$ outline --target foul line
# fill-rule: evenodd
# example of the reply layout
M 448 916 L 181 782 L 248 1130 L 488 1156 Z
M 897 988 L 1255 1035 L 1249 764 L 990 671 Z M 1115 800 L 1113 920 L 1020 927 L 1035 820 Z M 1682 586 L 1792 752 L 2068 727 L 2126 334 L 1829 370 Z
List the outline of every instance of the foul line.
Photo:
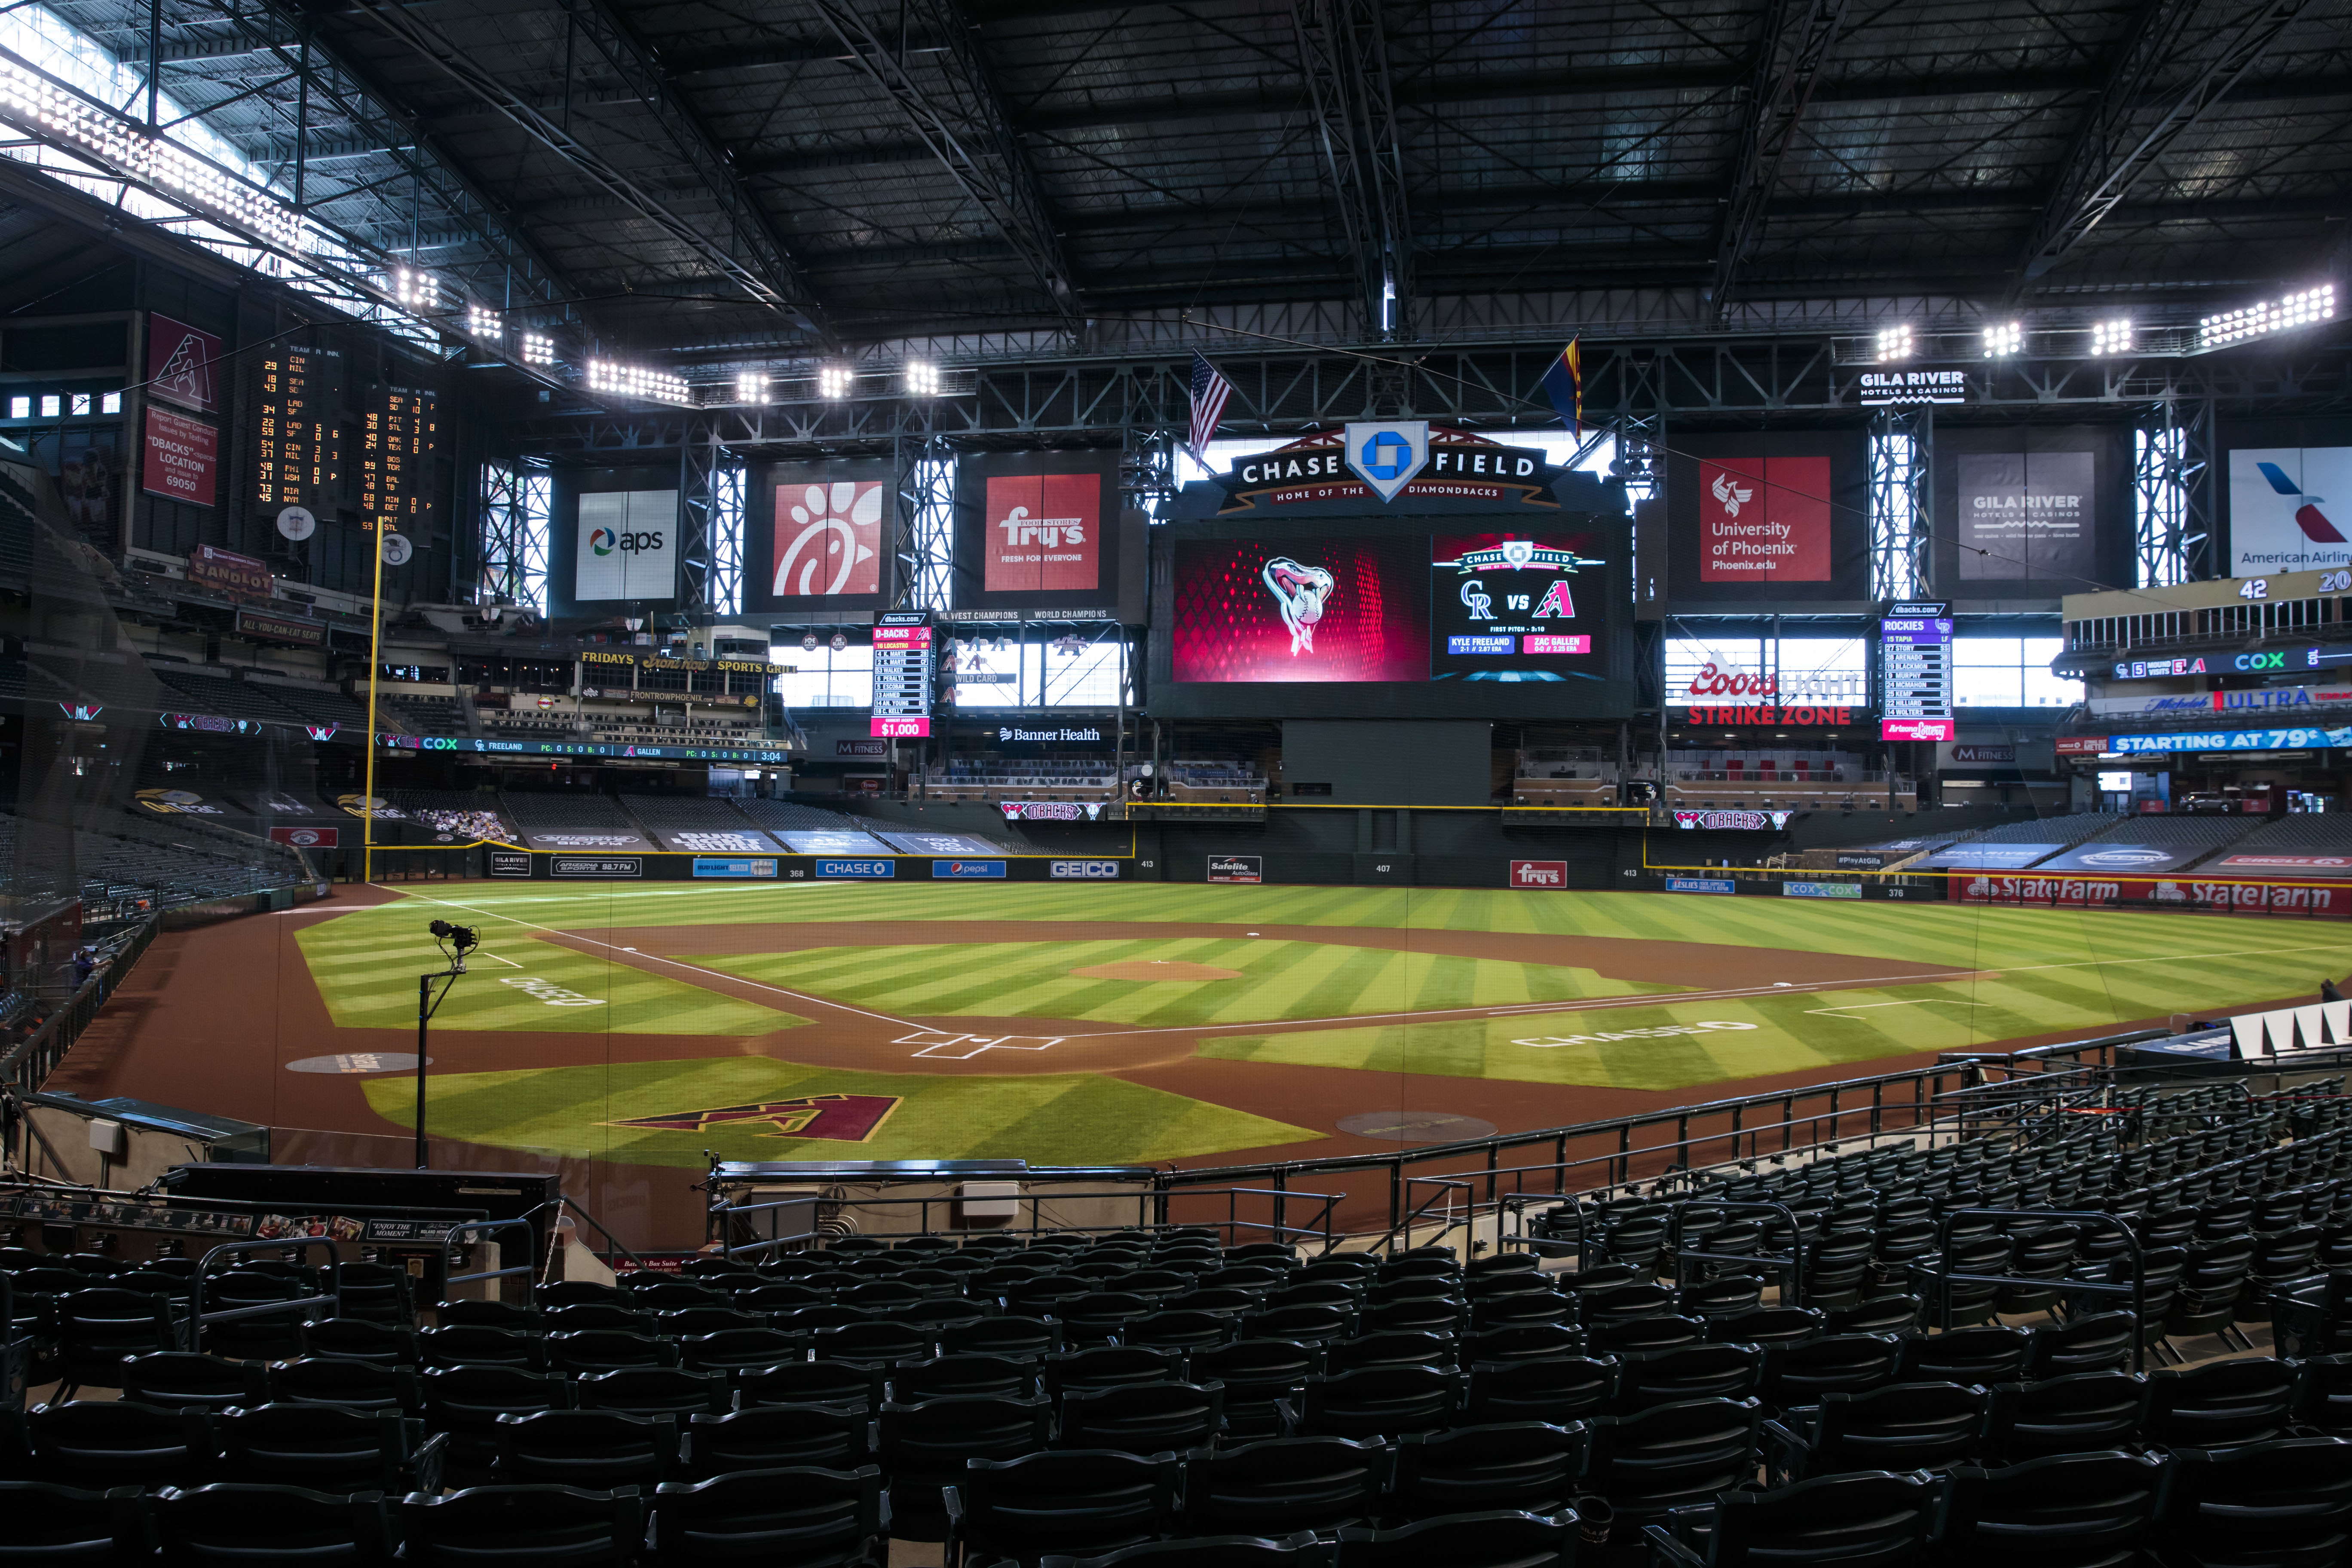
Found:
M 746 985 L 793 999 L 812 1006 L 848 1013 L 906 1028 L 920 1028 L 912 1020 L 898 1018 L 846 1004 L 780 987 L 601 940 L 507 915 L 491 916 L 562 938 L 585 942 L 618 953 L 626 953 L 648 962 L 661 963 L 730 983 Z M 407 897 L 474 912 L 485 912 L 469 904 L 408 892 Z

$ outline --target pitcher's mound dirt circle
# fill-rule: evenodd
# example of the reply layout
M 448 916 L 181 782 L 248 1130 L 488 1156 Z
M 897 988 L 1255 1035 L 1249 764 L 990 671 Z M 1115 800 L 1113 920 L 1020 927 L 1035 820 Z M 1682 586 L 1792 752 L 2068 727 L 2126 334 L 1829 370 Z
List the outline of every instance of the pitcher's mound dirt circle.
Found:
M 1335 1124 L 1339 1131 L 1358 1136 L 1397 1142 L 1444 1142 L 1490 1136 L 1498 1131 L 1496 1124 L 1480 1119 L 1454 1113 L 1425 1111 L 1392 1111 L 1354 1114 L 1341 1119 Z
M 1152 982 L 1186 981 L 1219 981 L 1244 978 L 1242 972 L 1181 961 L 1151 960 L 1148 961 L 1125 961 L 1075 968 L 1067 972 L 1076 978 Z

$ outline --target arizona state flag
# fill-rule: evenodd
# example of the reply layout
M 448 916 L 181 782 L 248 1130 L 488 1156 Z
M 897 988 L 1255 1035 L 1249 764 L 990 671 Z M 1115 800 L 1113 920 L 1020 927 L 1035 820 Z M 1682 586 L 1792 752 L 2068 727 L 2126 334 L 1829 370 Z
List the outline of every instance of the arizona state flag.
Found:
M 1581 382 L 1580 342 L 1573 338 L 1541 378 L 1543 389 L 1564 422 L 1570 426 L 1574 437 L 1581 441 Z

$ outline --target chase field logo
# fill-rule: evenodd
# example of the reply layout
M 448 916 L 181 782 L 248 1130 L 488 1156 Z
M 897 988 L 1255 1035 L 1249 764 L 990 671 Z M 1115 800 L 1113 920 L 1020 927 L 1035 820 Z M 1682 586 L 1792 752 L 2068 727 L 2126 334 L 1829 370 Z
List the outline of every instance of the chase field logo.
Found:
M 1385 502 L 1391 502 L 1426 465 L 1431 451 L 1427 421 L 1347 424 L 1343 435 L 1345 458 L 1349 468 Z
M 641 1130 L 696 1132 L 748 1123 L 768 1123 L 766 1137 L 866 1142 L 902 1102 L 899 1097 L 834 1093 L 726 1107 L 688 1110 L 611 1121 L 604 1125 Z

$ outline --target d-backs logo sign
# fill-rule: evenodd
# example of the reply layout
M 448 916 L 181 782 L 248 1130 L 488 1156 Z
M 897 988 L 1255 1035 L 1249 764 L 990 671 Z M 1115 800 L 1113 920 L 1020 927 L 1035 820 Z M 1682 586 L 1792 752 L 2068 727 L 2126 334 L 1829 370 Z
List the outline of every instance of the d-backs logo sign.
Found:
M 1540 449 L 1501 446 L 1484 437 L 1421 421 L 1387 420 L 1346 425 L 1342 429 L 1308 436 L 1273 451 L 1239 459 L 1217 481 L 1228 494 L 1220 515 L 1312 503 L 1370 500 L 1383 505 L 1399 500 L 1442 501 L 1470 510 L 1526 506 L 1558 509 L 1551 487 L 1561 472 Z
M 694 1131 L 747 1123 L 768 1123 L 766 1137 L 865 1142 L 869 1140 L 901 1103 L 898 1097 L 831 1093 L 740 1105 L 682 1111 L 612 1121 L 604 1124 L 629 1129 Z

